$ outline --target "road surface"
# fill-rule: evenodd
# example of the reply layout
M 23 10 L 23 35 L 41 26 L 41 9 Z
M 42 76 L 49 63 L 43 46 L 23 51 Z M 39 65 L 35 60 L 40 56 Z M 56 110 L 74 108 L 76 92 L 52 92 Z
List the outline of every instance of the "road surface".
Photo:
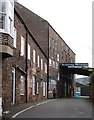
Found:
M 23 111 L 23 112 L 17 115 L 16 114 L 16 118 L 92 118 L 92 106 L 91 101 L 90 103 L 88 99 L 67 99 L 69 98 L 65 99 L 64 98 L 62 99 L 54 99 L 54 100 L 47 103 L 42 104 L 38 104 L 37 106 L 30 107 L 32 108 L 27 110 L 28 111 Z

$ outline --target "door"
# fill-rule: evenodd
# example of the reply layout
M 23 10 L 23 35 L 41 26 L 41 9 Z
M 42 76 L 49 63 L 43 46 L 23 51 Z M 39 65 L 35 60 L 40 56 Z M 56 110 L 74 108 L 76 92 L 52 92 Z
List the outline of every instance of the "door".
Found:
M 15 104 L 15 68 L 12 68 L 12 90 L 11 88 L 12 92 L 11 103 L 11 105 L 13 105 Z

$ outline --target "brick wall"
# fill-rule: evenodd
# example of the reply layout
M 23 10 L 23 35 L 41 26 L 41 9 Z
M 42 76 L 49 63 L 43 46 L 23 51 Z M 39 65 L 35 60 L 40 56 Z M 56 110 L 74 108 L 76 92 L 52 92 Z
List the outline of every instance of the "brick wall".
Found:
M 16 79 L 15 96 L 15 104 L 24 103 L 26 102 L 26 83 L 25 86 L 25 93 L 24 95 L 20 95 L 20 77 L 22 74 L 25 78 L 25 82 L 26 80 L 26 73 L 25 75 L 26 70 L 26 51 L 24 55 L 25 56 L 20 56 L 21 42 L 21 34 L 24 38 L 26 44 L 26 30 L 24 26 L 24 24 L 22 24 L 21 20 L 15 13 L 15 20 L 14 22 L 17 33 L 16 46 L 17 47 L 13 49 L 13 57 L 8 58 L 4 58 L 2 62 L 2 86 L 3 84 L 2 88 L 3 104 L 3 111 L 6 110 L 8 110 L 11 105 L 12 101 L 11 102 L 12 94 L 12 67 L 14 67 L 16 72 Z M 38 72 L 37 71 L 37 55 L 39 55 L 41 60 L 42 58 L 44 62 L 42 62 L 47 64 L 47 59 L 43 53 L 35 42 L 30 33 L 28 33 L 28 43 L 29 43 L 31 47 L 31 51 L 30 56 L 31 56 L 30 60 L 27 61 L 28 63 L 27 69 L 28 73 L 27 75 L 28 85 L 28 94 L 27 99 L 28 97 L 28 102 L 31 101 L 38 100 L 43 98 L 43 89 L 44 88 L 40 87 L 41 80 L 41 76 L 43 76 L 43 80 L 46 81 L 47 81 L 47 75 L 44 70 L 44 63 L 43 66 L 43 70 Z M 39 93 L 33 96 L 32 93 L 32 87 L 29 85 L 31 85 L 30 80 L 32 80 L 32 76 L 34 75 L 36 76 L 36 80 L 39 84 Z M 33 60 L 33 49 L 35 49 L 36 53 L 36 64 L 34 64 L 32 60 Z M 8 35 L 2 36 L 4 37 L 0 38 L 0 41 L 2 41 L 2 38 L 9 38 L 9 36 Z M 12 41 L 7 39 L 6 39 L 11 45 L 12 43 Z M 26 49 L 26 45 L 25 43 L 25 47 Z M 6 41 L 5 44 L 7 44 Z M 41 67 L 41 64 L 40 65 Z

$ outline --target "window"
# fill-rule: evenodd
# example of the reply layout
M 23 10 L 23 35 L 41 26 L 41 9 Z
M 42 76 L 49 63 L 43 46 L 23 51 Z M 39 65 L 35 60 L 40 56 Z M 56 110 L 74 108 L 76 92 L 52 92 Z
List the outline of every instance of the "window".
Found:
M 43 70 L 43 59 L 41 59 L 41 70 Z
M 57 52 L 57 43 L 55 41 L 55 52 Z
M 54 51 L 55 46 L 54 39 L 52 37 L 52 48 Z
M 46 94 L 46 88 L 44 80 L 43 82 L 43 96 L 47 95 Z
M 59 52 L 57 55 L 57 61 L 59 61 Z
M 35 95 L 36 93 L 36 78 L 33 74 L 32 79 L 32 94 Z
M 66 52 L 68 52 L 68 47 L 66 45 Z
M 0 1 L 0 12 L 4 12 L 5 14 L 6 8 L 6 3 L 4 1 Z
M 58 69 L 58 62 L 56 62 L 56 69 Z
M 81 88 L 80 87 L 76 87 L 76 92 L 80 92 L 81 90 Z
M 23 56 L 24 54 L 24 39 L 21 35 L 21 54 L 19 55 Z
M 42 89 L 43 85 L 43 81 L 40 82 L 40 86 Z
M 16 33 L 17 35 L 16 28 L 14 28 L 14 29 L 14 38 L 13 45 L 16 49 L 16 35 L 17 37 Z
M 30 45 L 28 43 L 28 58 L 30 61 Z
M 57 81 L 58 80 L 60 79 L 60 74 L 58 73 Z
M 37 95 L 39 92 L 39 83 L 37 81 Z
M 0 30 L 1 32 L 5 32 L 6 34 L 6 32 L 12 36 L 13 39 L 14 36 L 14 28 L 13 30 L 14 24 L 14 1 L 10 0 L 0 0 Z
M 47 73 L 47 64 L 45 62 L 45 73 Z
M 53 68 L 55 68 L 55 61 L 53 61 Z
M 64 42 L 62 40 L 62 46 L 64 46 Z
M 25 80 L 24 76 L 21 76 L 20 79 L 20 95 L 24 95 L 25 93 Z
M 6 7 L 6 3 L 5 2 L 1 2 L 0 0 L 0 27 L 1 29 L 5 29 L 5 21 L 6 13 L 5 15 Z
M 49 47 L 51 50 L 51 38 L 49 38 Z
M 62 48 L 62 60 L 64 57 L 64 53 Z
M 37 57 L 37 67 L 40 67 L 40 65 L 39 54 Z
M 36 63 L 36 52 L 37 51 L 33 50 L 33 63 Z
M 5 29 L 5 15 L 1 13 L 0 14 L 0 27 L 1 29 Z
M 50 57 L 49 60 L 49 66 L 52 66 L 52 61 Z

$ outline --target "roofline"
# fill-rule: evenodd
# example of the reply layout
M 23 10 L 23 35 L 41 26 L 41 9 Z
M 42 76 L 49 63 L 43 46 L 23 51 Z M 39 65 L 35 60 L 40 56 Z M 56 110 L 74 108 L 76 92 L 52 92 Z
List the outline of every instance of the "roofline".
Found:
M 40 18 L 44 21 L 48 23 L 48 24 L 54 31 L 61 39 L 66 45 L 67 47 L 68 45 L 68 47 L 74 54 L 75 56 L 76 54 L 74 52 L 69 46 L 62 38 L 56 31 L 50 24 L 49 22 L 35 13 L 33 11 L 33 15 L 34 14 Z M 40 47 L 36 40 L 32 34 L 32 33 L 28 28 L 23 19 L 20 15 L 18 11 L 17 11 L 15 7 L 14 8 L 22 20 L 26 27 L 30 33 L 32 37 L 35 41 L 38 46 Z M 24 7 L 30 11 L 29 9 L 22 5 Z M 16 2 L 19 4 L 21 3 Z M 43 51 L 41 48 L 40 49 Z M 43 53 L 45 54 L 44 51 Z
M 20 15 L 18 11 L 14 6 L 14 12 L 16 12 L 16 13 L 21 20 L 21 21 L 24 25 L 25 27 L 28 31 L 30 35 L 33 39 L 36 44 L 37 44 L 39 48 L 47 59 L 48 59 L 47 55 L 46 55 L 39 45 L 36 40 L 32 34 L 32 33 L 27 26 L 21 15 Z
M 75 56 L 76 54 L 74 52 L 69 46 L 62 38 L 56 31 L 50 24 L 48 21 L 49 26 L 54 30 L 54 31 L 61 39 L 68 47 L 74 54 Z
M 19 1 L 14 3 L 17 3 L 26 9 L 31 12 L 38 17 L 44 21 L 48 22 L 46 20 L 39 15 L 36 14 L 38 13 L 35 13 L 28 8 L 23 5 L 20 3 L 19 4 Z

